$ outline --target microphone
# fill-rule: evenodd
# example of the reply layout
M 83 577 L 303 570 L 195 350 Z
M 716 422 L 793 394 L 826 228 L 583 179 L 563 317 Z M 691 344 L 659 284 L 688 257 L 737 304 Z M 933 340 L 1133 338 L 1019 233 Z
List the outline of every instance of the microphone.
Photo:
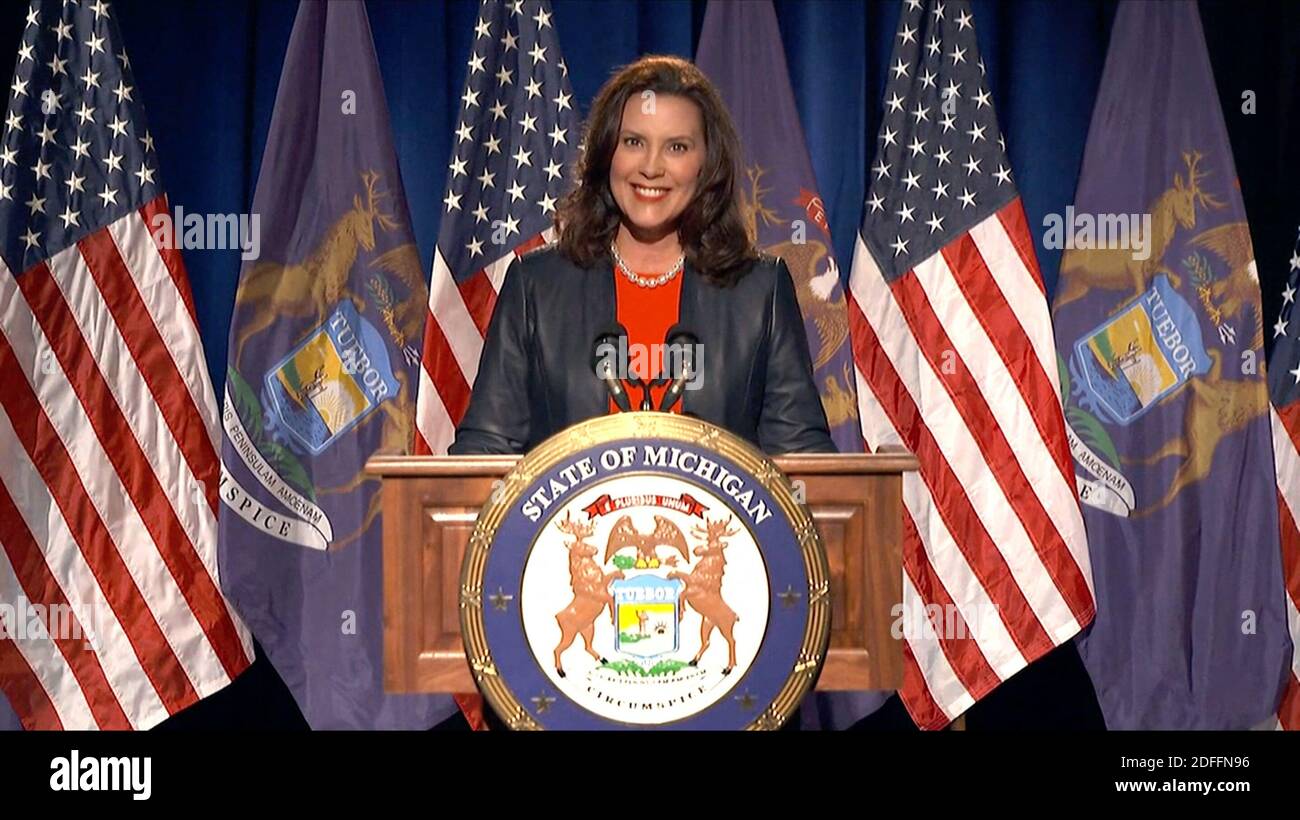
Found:
M 631 408 L 629 399 L 621 380 L 617 377 L 616 356 L 620 347 L 620 342 L 626 339 L 626 330 L 621 324 L 613 323 L 600 332 L 593 343 L 593 353 L 592 366 L 596 375 L 604 384 L 609 394 L 621 412 L 629 412 Z
M 695 360 L 695 351 L 699 341 L 697 335 L 676 323 L 668 332 L 665 346 L 667 354 L 676 351 L 675 364 L 674 368 L 677 372 L 664 396 L 659 408 L 660 412 L 669 412 L 681 397 L 686 387 L 687 382 L 691 381 L 698 372 L 698 364 Z

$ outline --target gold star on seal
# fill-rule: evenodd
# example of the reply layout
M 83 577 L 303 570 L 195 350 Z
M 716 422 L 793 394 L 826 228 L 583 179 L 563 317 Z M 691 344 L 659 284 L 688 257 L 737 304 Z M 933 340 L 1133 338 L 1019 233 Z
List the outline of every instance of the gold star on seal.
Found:
M 488 597 L 495 609 L 502 611 L 507 611 L 510 601 L 512 601 L 514 596 L 504 592 L 503 588 L 499 586 L 497 591 Z
M 531 701 L 534 705 L 535 709 L 538 714 L 543 714 L 547 712 L 556 699 L 543 693 L 543 694 L 532 697 Z
M 754 709 L 756 702 L 756 698 L 750 693 L 747 691 L 742 695 L 735 698 L 743 710 L 750 711 Z
M 790 608 L 794 607 L 802 596 L 799 592 L 795 591 L 792 586 L 788 585 L 786 591 L 777 594 L 786 608 Z

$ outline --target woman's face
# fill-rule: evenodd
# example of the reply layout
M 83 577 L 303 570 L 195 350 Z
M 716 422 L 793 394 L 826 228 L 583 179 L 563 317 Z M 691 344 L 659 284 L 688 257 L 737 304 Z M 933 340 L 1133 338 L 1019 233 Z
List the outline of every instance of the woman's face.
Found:
M 681 215 L 693 199 L 706 153 L 702 115 L 696 104 L 687 98 L 663 94 L 637 93 L 629 99 L 624 108 L 618 142 L 610 167 L 610 189 L 630 232 L 640 241 L 654 241 L 675 231 Z

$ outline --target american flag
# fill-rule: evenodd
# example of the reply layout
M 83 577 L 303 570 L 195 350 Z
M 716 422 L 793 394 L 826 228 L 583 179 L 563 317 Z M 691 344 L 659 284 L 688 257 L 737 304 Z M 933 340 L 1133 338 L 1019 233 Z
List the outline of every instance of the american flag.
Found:
M 516 257 L 552 240 L 555 208 L 564 188 L 564 171 L 577 149 L 580 124 L 548 3 L 544 0 L 483 0 L 477 22 L 451 161 L 432 273 L 417 408 L 417 453 L 445 453 L 468 404 L 489 320 L 507 268 Z
M 1300 316 L 1295 315 L 1295 303 L 1300 287 L 1300 229 L 1297 242 L 1289 262 L 1290 271 L 1282 297 L 1282 310 L 1273 329 L 1273 347 L 1267 364 L 1272 412 L 1273 439 L 1278 488 L 1283 566 L 1287 596 L 1286 609 L 1293 650 L 1289 680 L 1277 714 L 1281 728 L 1300 731 L 1300 526 L 1300 370 Z
M 251 639 L 219 591 L 216 563 L 216 520 L 218 500 L 217 414 L 180 252 L 160 245 L 149 232 L 150 221 L 169 212 L 136 83 L 110 6 L 101 0 L 80 3 L 34 0 L 27 15 L 0 146 L 0 476 L 0 603 L 47 614 L 50 635 L 0 639 L 0 685 L 27 729 L 146 729 L 226 685 L 252 661 Z
M 905 681 L 900 696 L 921 728 L 941 728 L 1010 676 L 1080 631 L 1095 614 L 1090 568 L 1064 424 L 1050 315 L 1028 228 L 992 104 L 968 1 L 909 0 L 902 8 L 885 91 L 884 114 L 850 280 L 849 308 L 863 435 L 871 449 L 901 443 L 918 456 L 921 471 L 904 479 L 905 521 L 904 571 Z

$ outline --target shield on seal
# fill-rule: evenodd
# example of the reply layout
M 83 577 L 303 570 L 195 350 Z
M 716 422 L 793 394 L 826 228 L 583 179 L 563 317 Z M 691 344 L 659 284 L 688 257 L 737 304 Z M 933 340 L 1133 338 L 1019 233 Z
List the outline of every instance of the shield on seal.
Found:
M 645 574 L 615 581 L 611 586 L 615 604 L 615 616 L 617 625 L 616 652 L 647 659 L 676 651 L 680 646 L 680 597 L 685 585 L 679 580 L 665 578 L 655 574 Z

